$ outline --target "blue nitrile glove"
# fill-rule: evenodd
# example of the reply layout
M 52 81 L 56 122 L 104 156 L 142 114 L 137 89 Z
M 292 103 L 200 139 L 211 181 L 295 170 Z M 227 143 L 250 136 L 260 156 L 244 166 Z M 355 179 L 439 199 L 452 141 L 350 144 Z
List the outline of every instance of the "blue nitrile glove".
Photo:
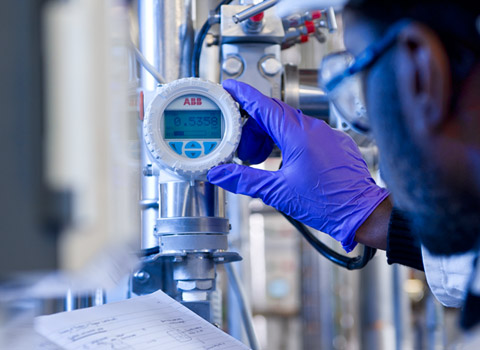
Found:
M 279 171 L 266 171 L 235 164 L 225 164 L 212 168 L 207 175 L 210 182 L 232 192 L 260 198 L 266 203 L 303 223 L 328 234 L 341 243 L 348 253 L 357 245 L 354 239 L 356 231 L 374 210 L 388 195 L 388 191 L 375 184 L 355 142 L 345 133 L 331 128 L 323 121 L 308 116 L 278 100 L 267 97 L 249 85 L 232 80 L 226 80 L 222 85 L 251 117 L 244 127 L 238 151 L 239 158 L 255 163 L 263 161 L 272 150 L 272 141 L 282 150 L 283 164 Z

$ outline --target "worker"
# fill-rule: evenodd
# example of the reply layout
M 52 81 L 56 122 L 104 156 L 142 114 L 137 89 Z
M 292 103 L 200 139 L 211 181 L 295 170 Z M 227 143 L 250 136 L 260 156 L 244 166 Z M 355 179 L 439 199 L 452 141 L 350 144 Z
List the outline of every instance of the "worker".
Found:
M 430 1 L 426 0 L 349 0 L 343 11 L 345 47 L 354 59 L 352 66 L 324 85 L 334 103 L 348 81 L 361 80 L 366 103 L 369 126 L 379 148 L 381 173 L 389 189 L 380 188 L 373 180 L 356 144 L 347 134 L 331 128 L 322 121 L 307 116 L 278 100 L 266 97 L 249 85 L 231 80 L 224 81 L 224 87 L 250 116 L 244 127 L 238 150 L 239 158 L 252 164 L 266 160 L 275 143 L 282 152 L 282 167 L 277 171 L 268 171 L 236 164 L 221 165 L 209 170 L 209 181 L 232 192 L 260 198 L 267 204 L 306 224 L 335 238 L 348 253 L 359 243 L 386 250 L 388 263 L 399 263 L 419 269 L 427 269 L 427 279 L 438 281 L 459 272 L 458 291 L 448 302 L 463 304 L 462 325 L 467 331 L 480 324 L 480 267 L 474 266 L 479 248 L 480 218 L 480 6 L 478 2 L 467 0 Z M 448 260 L 463 259 L 460 264 L 443 264 Z M 357 121 L 350 118 L 352 126 Z

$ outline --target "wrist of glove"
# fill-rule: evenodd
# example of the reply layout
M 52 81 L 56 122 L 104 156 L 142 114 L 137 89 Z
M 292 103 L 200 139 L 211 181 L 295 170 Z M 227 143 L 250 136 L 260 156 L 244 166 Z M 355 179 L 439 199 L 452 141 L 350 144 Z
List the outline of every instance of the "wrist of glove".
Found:
M 225 164 L 212 168 L 207 175 L 210 182 L 232 192 L 263 199 L 264 203 L 277 209 L 303 223 L 328 234 L 341 243 L 347 253 L 355 247 L 355 232 L 375 209 L 388 195 L 388 191 L 376 185 L 372 178 L 356 144 L 347 134 L 331 128 L 323 121 L 303 115 L 300 111 L 293 108 L 278 100 L 267 97 L 249 85 L 231 80 L 226 80 L 223 86 L 251 117 L 244 126 L 238 152 L 239 158 L 253 164 L 262 162 L 267 158 L 275 143 L 282 151 L 283 165 L 278 171 L 267 171 L 235 164 Z

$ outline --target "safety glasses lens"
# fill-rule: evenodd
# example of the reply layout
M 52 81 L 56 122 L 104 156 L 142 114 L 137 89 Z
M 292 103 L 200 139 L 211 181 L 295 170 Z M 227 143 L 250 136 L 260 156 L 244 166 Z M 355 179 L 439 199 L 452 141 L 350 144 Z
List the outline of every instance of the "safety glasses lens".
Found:
M 356 74 L 351 76 L 345 76 L 337 86 L 331 91 L 327 91 L 330 100 L 338 111 L 342 120 L 345 122 L 354 130 L 361 133 L 368 133 L 370 130 L 367 114 L 361 74 Z M 342 52 L 329 55 L 323 59 L 320 71 L 320 84 L 325 88 L 331 80 L 346 72 L 348 68 L 353 62 L 353 56 L 347 52 Z

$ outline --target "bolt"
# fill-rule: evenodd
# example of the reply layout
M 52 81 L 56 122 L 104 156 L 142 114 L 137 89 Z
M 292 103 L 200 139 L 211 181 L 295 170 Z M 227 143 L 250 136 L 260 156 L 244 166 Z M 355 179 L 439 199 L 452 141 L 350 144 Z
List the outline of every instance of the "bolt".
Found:
M 222 65 L 222 69 L 226 74 L 231 75 L 236 75 L 240 74 L 243 70 L 244 66 L 242 61 L 239 57 L 235 56 L 228 56 L 225 60 Z
M 212 288 L 213 288 L 213 281 L 211 280 L 197 280 L 196 283 L 196 288 L 200 290 L 208 290 Z
M 146 176 L 153 176 L 153 168 L 151 164 L 148 164 L 147 166 L 143 168 L 143 175 Z
M 177 288 L 184 291 L 190 291 L 195 289 L 196 285 L 195 286 L 195 281 L 177 281 Z
M 204 290 L 209 290 L 213 288 L 213 280 L 181 280 L 177 281 L 177 288 L 183 291 Z
M 263 12 L 250 18 L 244 22 L 242 24 L 245 33 L 250 34 L 257 34 L 261 32 L 263 28 L 263 19 L 264 15 Z
M 150 274 L 147 272 L 142 270 L 137 272 L 134 275 L 135 280 L 139 282 L 140 283 L 146 283 L 150 278 Z
M 208 48 L 214 45 L 219 45 L 219 40 L 218 36 L 213 35 L 209 33 L 206 35 L 205 42 Z
M 277 74 L 281 71 L 282 67 L 282 64 L 276 58 L 270 57 L 266 59 L 261 63 L 261 67 L 263 71 L 266 75 L 273 76 Z

